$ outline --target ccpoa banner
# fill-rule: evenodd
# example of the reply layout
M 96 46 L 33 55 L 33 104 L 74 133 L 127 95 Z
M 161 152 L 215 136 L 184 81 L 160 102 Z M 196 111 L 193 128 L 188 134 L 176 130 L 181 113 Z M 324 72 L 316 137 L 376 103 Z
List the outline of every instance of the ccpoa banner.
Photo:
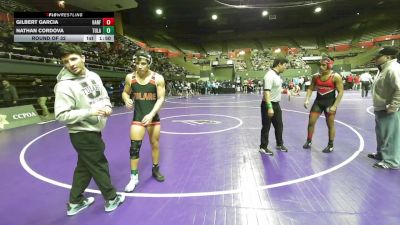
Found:
M 5 108 L 0 108 L 0 131 L 3 130 L 19 127 L 37 123 L 41 121 L 40 116 L 39 118 L 38 114 L 32 105 L 26 105 L 24 106 L 20 106 Z

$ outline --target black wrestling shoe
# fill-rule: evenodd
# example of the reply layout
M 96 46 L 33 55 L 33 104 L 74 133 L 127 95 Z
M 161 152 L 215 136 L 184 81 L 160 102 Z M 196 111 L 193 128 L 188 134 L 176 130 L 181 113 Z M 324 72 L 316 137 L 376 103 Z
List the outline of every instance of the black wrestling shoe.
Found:
M 312 142 L 307 140 L 303 146 L 304 149 L 310 149 L 312 144 Z
M 159 168 L 158 166 L 154 167 L 152 169 L 152 176 L 159 182 L 163 182 L 165 179 L 165 177 L 160 173 Z
M 372 154 L 368 154 L 367 157 L 370 158 L 377 160 L 382 160 L 382 158 L 381 154 L 377 153 L 370 153 Z
M 321 151 L 324 153 L 331 153 L 334 149 L 333 145 L 329 145 L 328 143 L 328 146 L 324 149 Z
M 276 146 L 276 149 L 283 152 L 288 152 L 288 148 L 282 144 L 283 145 L 280 145 Z

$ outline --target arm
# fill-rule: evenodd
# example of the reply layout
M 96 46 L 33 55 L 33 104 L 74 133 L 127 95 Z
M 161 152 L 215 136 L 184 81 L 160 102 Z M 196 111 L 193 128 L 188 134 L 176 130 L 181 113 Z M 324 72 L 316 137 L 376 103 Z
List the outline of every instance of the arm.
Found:
M 165 83 L 164 78 L 160 75 L 157 74 L 156 77 L 157 95 L 157 100 L 151 112 L 144 117 L 142 121 L 142 123 L 146 125 L 151 122 L 154 116 L 160 111 L 161 107 L 165 100 Z
M 274 111 L 272 107 L 271 99 L 271 95 L 270 90 L 265 90 L 264 92 L 264 96 L 266 103 L 268 114 L 269 117 L 273 117 L 274 113 Z
M 313 76 L 311 82 L 311 83 L 308 88 L 307 91 L 305 100 L 304 105 L 305 109 L 306 107 L 306 110 L 309 104 L 309 100 L 315 87 L 315 76 Z
M 267 113 L 269 118 L 273 117 L 274 113 L 274 111 L 272 107 L 271 98 L 271 91 L 270 91 L 272 87 L 273 81 L 274 80 L 270 77 L 272 76 L 267 74 L 269 73 L 267 73 L 264 78 L 264 98 L 266 103 L 267 109 Z
M 387 108 L 387 112 L 390 113 L 396 112 L 399 110 L 400 104 L 400 71 L 398 70 L 390 70 L 388 74 L 390 78 L 391 83 L 390 81 L 391 86 L 393 89 L 393 93 L 391 101 Z
M 130 97 L 131 91 L 131 84 L 132 74 L 128 74 L 125 79 L 125 83 L 123 92 L 122 93 L 122 98 L 125 104 L 128 109 L 132 109 L 133 107 L 133 101 Z
M 164 78 L 160 75 L 159 75 L 155 78 L 157 79 L 156 83 L 157 87 L 157 100 L 155 105 L 150 113 L 155 115 L 156 114 L 160 111 L 161 107 L 165 100 L 165 83 Z
M 337 107 L 339 104 L 343 96 L 344 90 L 343 83 L 341 78 L 340 75 L 336 74 L 335 75 L 334 80 L 337 92 L 338 92 L 338 94 L 334 103 L 330 108 L 330 111 L 336 111 Z
M 55 93 L 55 97 L 54 108 L 55 116 L 56 120 L 57 120 L 65 124 L 72 124 L 83 120 L 87 118 L 92 115 L 91 114 L 90 109 L 74 109 L 75 104 L 75 100 L 72 96 L 61 90 L 64 88 L 57 85 L 56 84 Z

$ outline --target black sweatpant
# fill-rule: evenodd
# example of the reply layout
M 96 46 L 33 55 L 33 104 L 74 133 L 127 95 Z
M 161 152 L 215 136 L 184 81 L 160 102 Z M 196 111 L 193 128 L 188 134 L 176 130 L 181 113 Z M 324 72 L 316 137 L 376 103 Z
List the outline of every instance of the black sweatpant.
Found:
M 266 107 L 266 102 L 262 100 L 261 107 L 262 128 L 261 131 L 261 141 L 260 148 L 265 148 L 268 146 L 269 140 L 269 131 L 272 123 L 274 127 L 275 131 L 276 144 L 279 146 L 283 144 L 282 133 L 283 135 L 283 132 L 282 111 L 280 107 L 279 102 L 271 102 L 274 113 L 273 117 L 271 118 L 268 117 L 268 111 Z
M 74 173 L 72 186 L 69 199 L 70 203 L 79 203 L 84 200 L 83 192 L 88 186 L 92 178 L 93 178 L 100 190 L 105 200 L 110 200 L 116 197 L 116 191 L 114 187 L 111 183 L 108 162 L 104 154 L 105 145 L 101 137 L 101 133 L 97 132 L 80 132 L 78 133 L 70 133 L 71 142 L 73 146 L 78 154 L 78 161 Z

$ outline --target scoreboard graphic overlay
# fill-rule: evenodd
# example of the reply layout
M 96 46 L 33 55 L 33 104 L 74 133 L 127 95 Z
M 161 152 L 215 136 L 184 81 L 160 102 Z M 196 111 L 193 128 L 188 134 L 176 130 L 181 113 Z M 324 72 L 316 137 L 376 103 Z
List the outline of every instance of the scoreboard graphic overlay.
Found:
M 14 12 L 14 42 L 114 42 L 114 12 Z

